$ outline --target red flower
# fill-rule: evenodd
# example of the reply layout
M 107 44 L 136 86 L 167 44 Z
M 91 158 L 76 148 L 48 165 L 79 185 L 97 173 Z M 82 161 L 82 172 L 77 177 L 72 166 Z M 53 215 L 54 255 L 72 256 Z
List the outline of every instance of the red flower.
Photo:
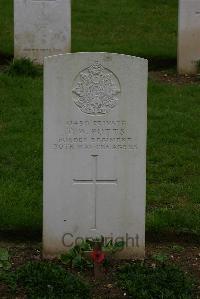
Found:
M 98 249 L 92 251 L 91 256 L 94 262 L 97 263 L 101 263 L 103 262 L 105 258 L 105 254 L 100 250 L 96 250 Z

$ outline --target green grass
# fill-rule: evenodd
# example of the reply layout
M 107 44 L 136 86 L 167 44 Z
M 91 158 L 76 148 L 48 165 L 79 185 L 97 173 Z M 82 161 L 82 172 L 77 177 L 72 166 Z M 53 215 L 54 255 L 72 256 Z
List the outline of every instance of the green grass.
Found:
M 200 89 L 199 85 L 175 86 L 149 81 L 148 118 L 147 193 L 147 229 L 151 231 L 187 231 L 200 233 L 200 202 L 199 198 L 200 190 L 198 182 L 198 175 L 199 157 L 198 153 L 199 143 L 198 136 L 200 131 L 199 116 L 198 118 Z M 0 196 L 1 207 L 0 211 L 1 229 L 40 229 L 42 224 L 42 78 L 25 78 L 18 76 L 11 77 L 5 74 L 0 74 L 0 88 L 1 108 L 0 131 L 1 138 L 0 149 Z
M 154 61 L 176 59 L 176 45 L 178 6 L 178 0 L 116 0 L 72 0 L 72 51 L 106 51 L 122 53 L 151 58 Z M 0 53 L 13 55 L 13 13 L 12 4 L 13 0 L 0 0 Z
M 154 82 L 152 79 L 149 83 L 148 100 L 148 144 L 147 167 L 147 230 L 153 232 L 175 231 L 200 233 L 200 214 L 199 159 L 199 137 L 200 127 L 198 111 L 199 105 L 200 87 L 196 85 L 178 86 Z M 20 76 L 15 73 L 11 76 L 1 72 L 0 77 L 0 190 L 0 229 L 25 229 L 33 231 L 42 228 L 42 84 L 42 77 L 38 75 L 34 78 Z M 177 6 L 177 0 L 156 0 L 152 1 L 140 0 L 131 1 L 127 0 L 73 0 L 72 23 L 72 45 L 73 51 L 104 51 L 119 52 L 151 58 L 154 67 L 158 66 L 159 60 L 167 63 L 176 59 Z M 12 0 L 0 0 L 0 55 L 4 57 L 13 53 L 12 14 Z
M 0 77 L 0 94 L 1 102 L 0 125 L 0 194 L 1 210 L 0 208 L 1 229 L 28 228 L 36 229 L 41 227 L 42 209 L 42 82 L 41 78 L 31 79 L 33 78 L 13 77 L 1 74 Z
M 73 6 L 72 22 L 73 26 L 72 35 L 72 47 L 73 51 L 105 51 L 123 53 L 144 57 L 150 57 L 155 60 L 168 59 L 176 59 L 177 37 L 177 32 L 178 0 L 172 0 L 169 1 L 163 0 L 95 0 L 72 0 Z
M 179 231 L 190 231 L 200 233 L 200 195 L 199 172 L 200 158 L 199 154 L 200 142 L 199 136 L 200 128 L 199 118 L 200 104 L 199 100 L 200 88 L 198 85 L 179 86 L 172 86 L 165 84 L 150 82 L 149 89 L 148 124 L 147 187 L 148 212 L 147 227 L 149 230 L 160 231 L 164 230 Z
M 16 292 L 20 290 L 27 295 L 27 298 L 34 299 L 53 299 L 57 298 L 70 299 L 90 299 L 90 288 L 88 283 L 86 283 L 77 275 L 67 272 L 64 268 L 57 264 L 45 261 L 32 261 L 25 264 L 18 268 L 14 271 L 10 272 L 0 272 L 0 280 L 4 282 L 9 286 L 10 290 L 10 296 L 6 298 L 15 298 Z
M 169 265 L 156 265 L 156 267 L 152 267 L 146 264 L 144 264 L 137 262 L 139 263 L 129 264 L 121 267 L 118 272 L 118 280 L 120 287 L 124 289 L 131 298 L 144 299 L 192 299 L 192 291 L 194 287 L 192 279 L 181 270 L 175 266 Z
M 0 56 L 4 61 L 3 55 L 8 56 L 13 55 L 13 50 L 14 46 L 13 45 L 14 41 L 13 32 L 14 32 L 13 27 L 14 22 L 13 18 L 13 0 L 0 0 Z
M 5 71 L 10 75 L 12 76 L 17 75 L 25 77 L 31 77 L 33 78 L 42 74 L 43 70 L 41 66 L 39 65 L 34 64 L 30 59 L 26 58 L 22 58 L 20 59 L 13 59 L 13 61 L 9 64 L 10 65 L 5 67 Z

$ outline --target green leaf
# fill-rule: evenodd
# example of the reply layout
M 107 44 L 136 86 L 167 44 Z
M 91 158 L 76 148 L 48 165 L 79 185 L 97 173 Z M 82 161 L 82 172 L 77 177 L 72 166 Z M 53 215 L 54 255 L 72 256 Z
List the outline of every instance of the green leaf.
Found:
M 3 261 L 3 269 L 5 270 L 9 270 L 11 267 L 11 263 L 8 261 Z
M 168 255 L 167 255 L 163 253 L 157 253 L 159 254 L 155 254 L 152 256 L 154 260 L 159 262 L 162 263 L 166 262 L 169 258 Z
M 90 246 L 89 242 L 82 242 L 80 245 L 80 249 L 83 251 L 90 251 L 91 250 L 91 246 Z
M 177 252 L 181 252 L 184 251 L 184 247 L 179 245 L 173 245 L 172 247 L 173 251 Z
M 76 268 L 80 268 L 78 267 L 82 268 L 83 264 L 83 260 L 81 256 L 82 255 L 77 255 L 72 261 L 72 266 Z
M 111 239 L 107 244 L 106 242 L 106 246 L 105 244 L 104 248 L 108 248 L 113 247 L 113 243 Z
M 63 254 L 63 256 L 62 254 L 60 258 L 62 263 L 65 264 L 69 264 L 71 261 L 71 256 L 67 254 Z
M 120 250 L 124 249 L 125 243 L 124 241 L 118 241 L 120 242 L 116 242 L 114 245 L 114 249 L 116 250 Z
M 0 261 L 5 261 L 9 260 L 9 255 L 7 250 L 3 248 L 0 248 Z

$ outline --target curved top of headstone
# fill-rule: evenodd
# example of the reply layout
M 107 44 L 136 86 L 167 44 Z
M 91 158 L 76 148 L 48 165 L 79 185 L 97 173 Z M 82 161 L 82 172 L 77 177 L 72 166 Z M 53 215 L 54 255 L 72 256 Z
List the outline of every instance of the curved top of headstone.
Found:
M 106 58 L 107 57 L 108 62 L 110 57 L 115 57 L 117 56 L 122 59 L 122 58 L 127 59 L 132 59 L 138 61 L 144 62 L 142 63 L 148 64 L 148 60 L 144 58 L 139 57 L 125 54 L 118 53 L 104 52 L 76 52 L 74 53 L 69 53 L 54 55 L 48 56 L 44 58 L 47 62 L 47 60 L 56 59 L 60 59 L 65 57 L 74 56 L 78 57 L 81 56 L 87 56 L 102 55 Z

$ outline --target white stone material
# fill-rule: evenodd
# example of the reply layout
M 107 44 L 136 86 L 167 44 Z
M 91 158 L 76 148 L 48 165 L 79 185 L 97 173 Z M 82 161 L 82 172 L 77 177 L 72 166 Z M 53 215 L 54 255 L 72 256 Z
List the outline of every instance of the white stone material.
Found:
M 143 258 L 145 247 L 145 207 L 146 185 L 146 139 L 147 117 L 147 63 L 145 59 L 120 54 L 100 53 L 76 53 L 54 56 L 45 58 L 44 69 L 44 183 L 43 248 L 44 257 L 52 257 L 68 250 L 79 240 L 104 236 L 109 242 L 109 237 L 116 241 L 124 240 L 127 244 L 127 248 L 118 255 L 129 258 L 135 257 Z
M 44 57 L 56 54 L 66 53 L 71 51 L 71 0 L 14 0 L 14 54 L 15 58 L 29 58 L 37 63 L 43 64 Z
M 181 74 L 193 74 L 197 73 L 198 69 L 197 65 L 200 61 L 200 0 L 179 0 L 179 15 L 178 50 L 178 72 Z

